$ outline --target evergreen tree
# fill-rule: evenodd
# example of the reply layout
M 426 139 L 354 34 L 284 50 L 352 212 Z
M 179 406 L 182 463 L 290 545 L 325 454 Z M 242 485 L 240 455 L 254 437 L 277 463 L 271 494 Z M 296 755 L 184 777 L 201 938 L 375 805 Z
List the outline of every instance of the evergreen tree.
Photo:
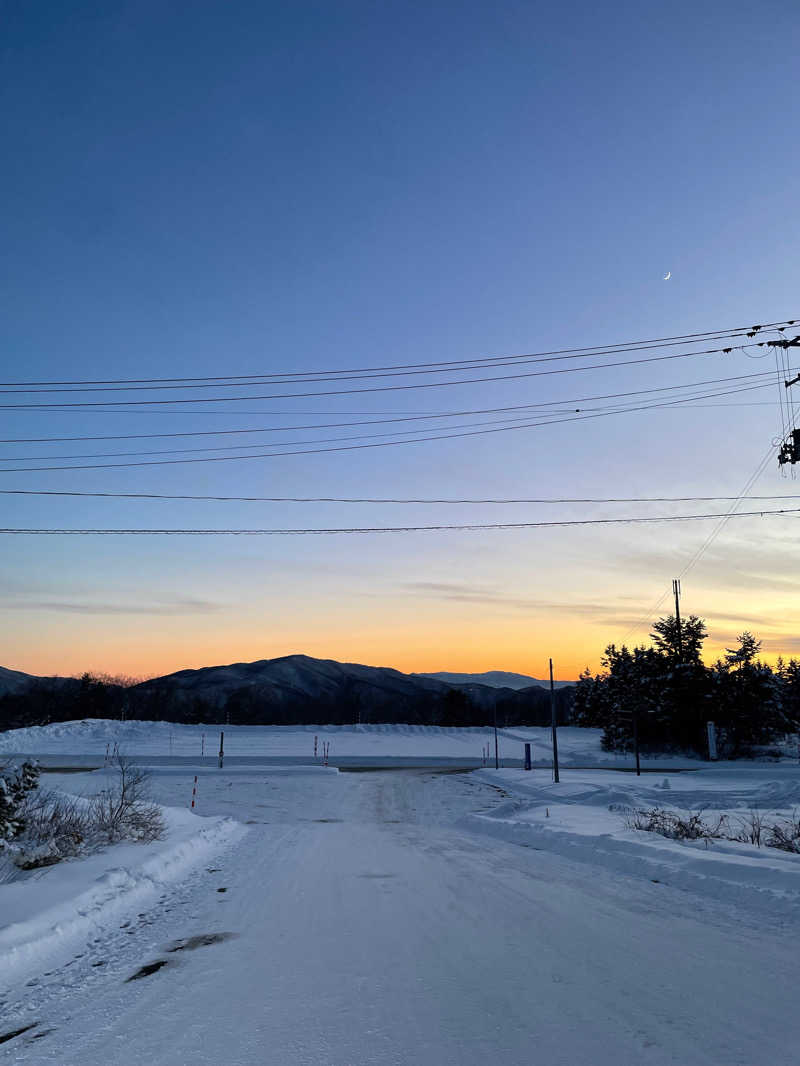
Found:
M 784 667 L 781 673 L 781 701 L 783 713 L 788 731 L 800 731 L 800 662 L 792 657 Z
M 6 768 L 0 770 L 0 841 L 12 839 L 23 831 L 25 827 L 24 809 L 26 800 L 29 794 L 38 787 L 39 771 L 35 764 L 25 761 L 17 772 Z
M 787 731 L 788 722 L 783 712 L 780 697 L 780 684 L 770 667 L 756 659 L 762 643 L 746 630 L 738 638 L 738 647 L 726 650 L 725 658 L 716 664 L 714 670 L 714 691 L 716 720 L 721 728 L 723 747 L 727 754 L 735 757 L 749 752 L 753 747 L 773 742 L 779 734 Z
M 702 648 L 707 632 L 704 620 L 693 614 L 682 620 L 679 628 L 675 614 L 656 621 L 651 636 L 658 652 L 677 661 L 688 663 L 700 663 Z

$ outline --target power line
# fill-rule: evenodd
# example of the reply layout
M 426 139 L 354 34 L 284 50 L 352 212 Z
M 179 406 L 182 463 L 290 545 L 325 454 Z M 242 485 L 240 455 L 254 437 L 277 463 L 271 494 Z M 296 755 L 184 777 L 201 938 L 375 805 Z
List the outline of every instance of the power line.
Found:
M 681 571 L 679 577 L 679 581 L 683 579 L 705 553 L 731 518 L 738 517 L 747 512 L 736 512 L 736 508 L 743 499 L 748 498 L 746 495 L 761 475 L 766 465 L 777 449 L 773 444 L 767 451 L 745 483 L 739 494 L 733 498 L 731 505 L 725 513 L 719 516 L 721 520 L 705 540 Z M 622 643 L 629 639 L 632 634 L 647 625 L 670 593 L 668 588 L 662 594 L 645 617 L 628 631 L 623 638 Z
M 612 393 L 484 409 L 466 409 L 448 412 L 395 414 L 369 419 L 364 418 L 342 422 L 308 423 L 298 425 L 159 433 L 63 436 L 59 437 L 16 438 L 0 439 L 0 444 L 66 443 L 96 441 L 164 439 L 191 437 L 222 436 L 355 427 L 363 425 L 381 425 L 412 421 L 428 421 L 486 414 L 497 414 L 557 407 L 571 407 L 575 404 L 681 391 L 712 385 L 764 380 L 771 383 L 771 372 L 756 372 L 749 374 L 710 379 L 695 382 Z M 315 414 L 321 417 L 325 412 L 296 412 L 260 412 L 269 415 L 282 417 L 286 415 Z M 129 414 L 147 414 L 163 412 L 130 411 Z M 174 414 L 194 414 L 199 413 L 175 411 Z M 201 412 L 203 413 L 224 414 L 233 412 Z
M 392 447 L 520 430 L 610 416 L 615 414 L 630 413 L 667 407 L 684 402 L 680 399 L 673 401 L 660 401 L 656 403 L 596 412 L 583 413 L 562 418 L 547 418 L 518 425 L 504 425 L 486 429 L 477 429 L 446 433 L 436 433 L 410 440 L 375 441 L 364 444 L 337 445 L 321 448 L 304 448 L 287 451 L 274 451 L 245 455 L 205 456 L 201 458 L 162 459 L 112 463 L 74 464 L 63 466 L 0 467 L 0 473 L 21 473 L 97 469 L 115 469 L 136 467 L 241 461 L 270 458 Z M 733 392 L 743 391 L 760 386 L 752 386 L 745 389 L 738 389 Z M 730 391 L 710 395 L 729 395 Z M 273 447 L 285 447 L 289 445 L 272 444 Z
M 123 492 L 60 490 L 0 489 L 0 495 L 127 499 L 207 502 L 248 502 L 265 503 L 403 505 L 538 505 L 573 504 L 607 505 L 614 504 L 687 503 L 745 501 L 756 502 L 761 501 L 800 500 L 800 494 L 781 494 L 734 496 L 715 495 L 699 496 L 605 497 L 487 497 L 471 498 L 437 497 L 417 498 L 409 497 L 341 497 L 237 496 Z
M 633 389 L 623 392 L 608 392 L 588 397 L 577 397 L 500 407 L 481 407 L 461 410 L 439 411 L 429 414 L 399 414 L 378 418 L 341 422 L 321 422 L 292 425 L 261 426 L 240 430 L 198 430 L 167 433 L 135 433 L 90 435 L 63 437 L 8 437 L 0 440 L 0 445 L 45 445 L 49 443 L 74 443 L 93 440 L 150 440 L 189 437 L 215 437 L 259 433 L 286 433 L 308 430 L 350 429 L 359 425 L 387 425 L 399 422 L 418 422 L 449 418 L 465 418 L 472 415 L 494 415 L 507 414 L 517 410 L 530 410 L 554 407 L 572 407 L 576 404 L 607 400 L 617 400 L 665 392 L 674 392 L 706 386 L 763 381 L 767 384 L 771 384 L 771 370 L 756 373 L 707 378 L 701 382 L 688 382 L 683 385 L 664 385 L 647 389 Z M 263 411 L 264 414 L 282 417 L 286 415 L 302 415 L 302 411 Z M 129 411 L 128 415 L 157 414 L 144 411 Z M 205 414 L 232 414 L 227 411 L 209 411 Z M 196 414 L 191 411 L 175 411 L 175 414 Z M 308 410 L 308 414 L 325 414 Z M 687 397 L 688 400 L 704 398 Z M 793 374 L 796 368 L 791 368 Z
M 562 520 L 516 523 L 492 523 L 446 524 L 418 526 L 315 528 L 256 529 L 191 529 L 175 528 L 148 529 L 136 528 L 118 529 L 96 528 L 71 529 L 65 528 L 0 528 L 0 534 L 13 535 L 67 535 L 88 536 L 92 535 L 115 536 L 129 535 L 142 536 L 162 535 L 179 536 L 286 536 L 355 534 L 409 533 L 494 530 L 501 531 L 544 528 L 696 521 L 708 520 L 798 514 L 799 508 L 738 512 L 732 515 L 714 513 L 673 516 L 639 516 L 601 519 Z
M 725 350 L 720 348 L 658 356 L 601 364 L 524 372 L 520 374 L 500 375 L 451 381 L 388 385 L 345 389 L 277 394 L 265 394 L 237 397 L 229 396 L 156 400 L 151 399 L 118 401 L 76 401 L 55 403 L 0 404 L 0 410 L 55 410 L 104 408 L 106 409 L 173 406 L 177 404 L 230 403 L 259 400 L 293 399 L 341 395 L 354 395 L 439 388 L 502 381 L 507 381 L 622 367 L 721 353 Z
M 18 387 L 130 385 L 145 385 L 176 384 L 196 382 L 247 381 L 264 381 L 277 378 L 302 378 L 348 374 L 364 374 L 436 368 L 453 367 L 465 369 L 474 364 L 499 364 L 505 360 L 530 360 L 562 355 L 575 356 L 585 353 L 589 355 L 617 354 L 623 351 L 643 350 L 685 343 L 701 343 L 705 340 L 734 336 L 753 337 L 765 330 L 781 330 L 796 323 L 796 318 L 751 326 L 744 326 L 644 340 L 619 342 L 583 347 L 566 348 L 522 354 L 468 359 L 328 370 L 286 371 L 271 374 L 219 375 L 207 376 L 59 381 L 34 381 L 0 382 L 0 387 Z
M 394 429 L 390 432 L 379 432 L 295 441 L 262 441 L 255 444 L 239 444 L 227 447 L 219 445 L 195 448 L 159 449 L 135 452 L 86 453 L 4 457 L 3 461 L 35 462 L 47 459 L 69 460 L 87 458 L 106 458 L 182 454 L 214 451 L 223 452 L 250 450 L 254 448 L 273 447 L 282 448 L 310 444 L 338 443 L 344 441 L 373 439 L 378 437 L 397 436 L 408 437 L 412 434 L 430 432 L 430 427 L 405 430 Z M 615 405 L 599 408 L 578 409 L 571 413 L 587 417 L 597 414 L 613 414 L 675 406 L 690 402 L 694 397 L 689 396 L 670 401 L 633 406 Z M 552 414 L 568 414 L 566 410 L 555 410 L 540 413 L 536 422 L 526 421 L 533 413 L 521 417 L 461 423 L 460 428 L 488 426 L 504 426 L 508 428 L 532 428 L 545 423 L 541 421 Z M 750 385 L 728 390 L 711 392 L 696 398 L 701 399 L 709 397 L 726 396 L 770 386 L 764 385 Z M 569 418 L 565 421 L 577 421 L 581 418 Z M 405 443 L 414 443 L 413 438 Z
M 775 446 L 770 446 L 741 491 L 738 498 L 731 505 L 726 515 L 722 516 L 719 525 L 714 529 L 706 540 L 679 573 L 679 579 L 683 579 L 695 566 L 718 536 L 729 520 L 736 514 L 736 510 L 741 500 L 756 482 L 763 472 L 766 466 L 777 450 Z
M 117 384 L 98 386 L 16 388 L 0 391 L 0 396 L 78 393 L 190 390 L 216 388 L 234 388 L 243 389 L 258 386 L 326 383 L 353 380 L 372 380 L 383 378 L 450 373 L 526 365 L 557 361 L 572 361 L 582 358 L 599 357 L 677 346 L 683 342 L 608 351 L 593 351 L 583 355 L 517 356 L 501 359 L 466 361 L 458 366 L 434 365 L 425 369 L 351 373 L 340 371 L 319 372 L 315 377 L 290 374 L 251 376 L 246 379 L 220 377 L 200 383 L 187 379 L 182 384 Z M 691 355 L 722 353 L 729 354 L 735 350 L 745 351 L 746 345 L 735 345 L 729 347 L 708 349 L 685 353 Z

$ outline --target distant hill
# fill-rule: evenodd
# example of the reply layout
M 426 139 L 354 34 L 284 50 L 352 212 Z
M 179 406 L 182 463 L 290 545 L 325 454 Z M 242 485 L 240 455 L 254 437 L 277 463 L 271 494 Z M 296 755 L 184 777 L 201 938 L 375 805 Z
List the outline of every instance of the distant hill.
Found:
M 23 688 L 36 679 L 32 676 L 22 672 L 0 667 L 0 694 L 11 692 L 15 692 Z
M 455 686 L 435 678 L 404 674 L 394 669 L 317 659 L 300 654 L 273 659 L 180 671 L 143 682 L 134 689 L 142 693 L 169 690 L 180 697 L 203 699 L 220 706 L 235 692 L 279 707 L 293 704 L 326 703 L 333 700 L 349 699 L 355 707 L 366 701 L 372 709 L 391 701 L 419 699 L 421 694 L 442 696 Z M 482 705 L 494 704 L 495 694 L 488 686 L 476 686 L 487 691 L 477 693 L 477 702 Z
M 410 676 L 436 679 L 456 686 L 476 684 L 485 685 L 494 688 L 507 688 L 517 691 L 536 685 L 549 687 L 549 680 L 539 680 L 533 677 L 516 673 L 497 670 L 482 673 L 466 674 L 442 671 L 433 673 L 424 673 L 414 674 Z M 554 681 L 554 688 L 560 688 L 574 684 L 574 681 Z
M 451 726 L 483 725 L 496 720 L 505 725 L 542 724 L 550 720 L 550 693 L 533 679 L 497 671 L 484 675 L 439 675 L 405 674 L 394 669 L 317 659 L 298 654 L 271 659 L 183 670 L 127 687 L 101 681 L 95 683 L 61 679 L 41 679 L 5 669 L 0 676 L 0 729 L 83 718 L 116 718 L 186 722 L 228 721 L 232 724 L 315 724 L 398 723 Z M 558 692 L 562 717 L 569 712 L 571 692 Z
M 62 685 L 72 679 L 57 677 L 42 677 L 0 667 L 0 695 L 21 691 L 34 683 L 42 684 L 54 687 Z

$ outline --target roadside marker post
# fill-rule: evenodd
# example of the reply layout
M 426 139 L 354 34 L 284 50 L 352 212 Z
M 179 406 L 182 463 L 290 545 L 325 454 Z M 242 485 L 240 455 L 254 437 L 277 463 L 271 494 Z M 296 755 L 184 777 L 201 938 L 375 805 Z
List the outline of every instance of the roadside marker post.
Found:
M 220 745 L 218 761 L 218 768 L 221 769 L 223 768 L 224 753 L 224 731 L 220 731 Z
M 193 784 L 191 804 L 191 809 L 195 808 L 196 797 L 198 777 L 195 775 Z
M 205 735 L 204 731 L 201 735 L 201 757 L 204 757 Z
M 314 756 L 315 760 L 317 758 L 318 750 L 318 737 L 316 734 L 314 737 Z
M 531 745 L 529 742 L 525 742 L 524 747 L 524 769 L 529 772 L 532 768 L 531 753 Z

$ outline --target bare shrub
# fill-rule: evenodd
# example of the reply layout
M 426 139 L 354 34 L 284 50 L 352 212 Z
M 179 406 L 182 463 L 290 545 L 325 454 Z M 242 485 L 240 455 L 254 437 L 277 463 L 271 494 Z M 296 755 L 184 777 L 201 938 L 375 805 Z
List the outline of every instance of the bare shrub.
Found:
M 701 813 L 693 813 L 683 818 L 678 812 L 657 808 L 646 810 L 641 809 L 631 812 L 625 824 L 630 828 L 657 833 L 667 838 L 679 840 L 724 840 L 768 847 L 800 854 L 800 816 L 796 813 L 790 818 L 770 820 L 763 811 L 751 810 L 747 816 L 738 816 L 734 827 L 726 814 L 719 815 L 715 823 L 704 822 Z
M 15 864 L 22 869 L 31 869 L 56 863 L 65 858 L 77 856 L 91 839 L 92 831 L 87 803 L 79 798 L 62 795 L 50 791 L 38 793 L 28 801 L 25 811 L 25 831 L 14 858 Z
M 10 846 L 12 860 L 20 869 L 33 869 L 53 864 L 107 844 L 126 840 L 149 842 L 161 837 L 165 829 L 161 810 L 147 795 L 148 773 L 115 751 L 113 765 L 117 772 L 113 785 L 88 800 L 36 788 L 28 789 L 19 811 L 18 823 L 24 827 Z
M 90 820 L 94 829 L 105 836 L 110 843 L 126 839 L 147 842 L 160 838 L 164 832 L 164 822 L 160 807 L 148 798 L 149 775 L 147 771 L 116 751 L 112 764 L 115 768 L 118 776 L 113 788 L 100 793 L 90 800 Z
M 765 842 L 767 846 L 794 853 L 800 853 L 800 819 L 795 812 L 790 819 L 775 823 L 768 828 Z
M 627 827 L 656 833 L 670 839 L 682 840 L 715 839 L 720 837 L 724 821 L 722 816 L 716 825 L 711 825 L 704 822 L 701 813 L 693 813 L 683 817 L 677 812 L 659 808 L 655 808 L 648 810 L 635 810 L 626 821 Z
M 765 830 L 764 815 L 762 811 L 751 810 L 748 815 L 737 818 L 739 829 L 727 839 L 753 844 L 760 848 Z

